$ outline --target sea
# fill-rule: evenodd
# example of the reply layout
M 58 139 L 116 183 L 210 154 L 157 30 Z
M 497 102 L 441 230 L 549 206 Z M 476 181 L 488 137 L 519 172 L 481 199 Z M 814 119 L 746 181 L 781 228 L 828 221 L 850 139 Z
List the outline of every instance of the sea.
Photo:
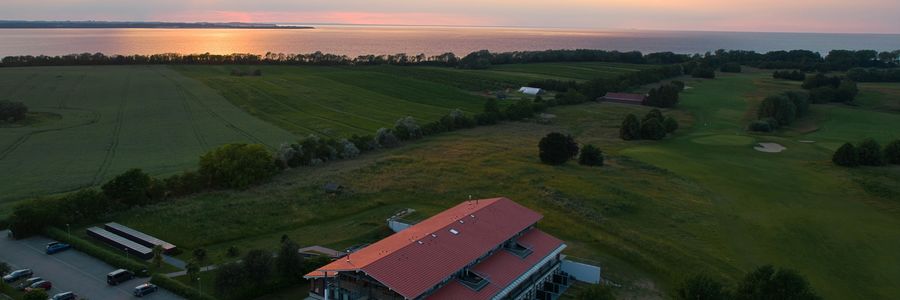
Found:
M 183 54 L 202 53 L 224 54 L 239 53 L 310 53 L 318 51 L 335 54 L 353 56 L 369 54 L 419 54 L 434 55 L 451 52 L 461 55 L 484 49 L 496 52 L 557 49 L 595 49 L 629 51 L 636 50 L 646 53 L 667 51 L 686 54 L 703 53 L 719 49 L 765 51 L 803 49 L 825 53 L 834 49 L 890 51 L 900 49 L 900 35 L 894 34 L 775 33 L 676 31 L 616 30 L 549 28 L 404 26 L 314 25 L 316 29 L 0 29 L 0 57 L 18 55 L 62 55 L 75 53 L 136 54 L 179 53 Z

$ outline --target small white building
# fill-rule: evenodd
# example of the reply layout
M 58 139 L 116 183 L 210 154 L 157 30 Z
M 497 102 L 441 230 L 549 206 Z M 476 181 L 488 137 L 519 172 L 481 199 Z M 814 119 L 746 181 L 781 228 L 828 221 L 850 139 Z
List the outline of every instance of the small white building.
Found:
M 522 87 L 517 91 L 519 92 L 528 95 L 532 96 L 536 96 L 544 93 L 544 90 L 539 88 L 529 87 Z

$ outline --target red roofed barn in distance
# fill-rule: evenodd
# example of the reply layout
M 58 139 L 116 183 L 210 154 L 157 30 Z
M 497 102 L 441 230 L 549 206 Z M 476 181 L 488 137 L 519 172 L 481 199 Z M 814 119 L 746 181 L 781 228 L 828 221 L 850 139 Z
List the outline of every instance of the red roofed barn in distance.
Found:
M 506 198 L 466 201 L 310 273 L 305 276 L 312 280 L 310 297 L 317 299 L 403 299 L 546 299 L 552 293 L 559 293 L 569 285 L 569 276 L 560 270 L 562 250 L 567 247 L 564 242 L 534 227 L 543 216 Z

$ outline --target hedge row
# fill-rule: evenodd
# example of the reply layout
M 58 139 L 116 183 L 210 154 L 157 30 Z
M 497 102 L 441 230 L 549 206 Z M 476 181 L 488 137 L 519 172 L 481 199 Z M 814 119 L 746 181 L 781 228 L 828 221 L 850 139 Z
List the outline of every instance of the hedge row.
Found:
M 147 269 L 147 265 L 131 259 L 124 257 L 119 254 L 73 235 L 69 234 L 62 230 L 54 227 L 50 227 L 46 229 L 45 234 L 51 238 L 69 244 L 74 248 L 91 256 L 101 260 L 115 267 L 128 270 L 140 275 Z
M 177 295 L 181 296 L 187 299 L 198 300 L 215 300 L 216 298 L 209 295 L 204 295 L 199 291 L 176 280 L 161 274 L 153 274 L 150 281 L 152 283 Z

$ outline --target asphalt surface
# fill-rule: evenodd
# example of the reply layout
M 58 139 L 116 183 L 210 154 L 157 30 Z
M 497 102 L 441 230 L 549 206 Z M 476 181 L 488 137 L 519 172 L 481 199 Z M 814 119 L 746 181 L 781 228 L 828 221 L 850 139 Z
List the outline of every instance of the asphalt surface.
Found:
M 52 296 L 57 293 L 72 291 L 81 298 L 98 299 L 137 299 L 130 293 L 134 287 L 147 281 L 150 278 L 136 278 L 116 286 L 109 286 L 106 282 L 106 274 L 117 269 L 97 259 L 73 249 L 68 250 L 52 255 L 46 255 L 44 251 L 45 245 L 53 240 L 42 237 L 33 237 L 21 240 L 13 240 L 7 237 L 7 232 L 3 230 L 0 234 L 0 260 L 9 264 L 15 269 L 28 268 L 34 270 L 34 276 L 38 276 L 50 281 L 53 285 L 52 289 L 47 293 Z M 184 299 L 160 288 L 158 292 L 147 295 L 142 298 L 155 300 Z

